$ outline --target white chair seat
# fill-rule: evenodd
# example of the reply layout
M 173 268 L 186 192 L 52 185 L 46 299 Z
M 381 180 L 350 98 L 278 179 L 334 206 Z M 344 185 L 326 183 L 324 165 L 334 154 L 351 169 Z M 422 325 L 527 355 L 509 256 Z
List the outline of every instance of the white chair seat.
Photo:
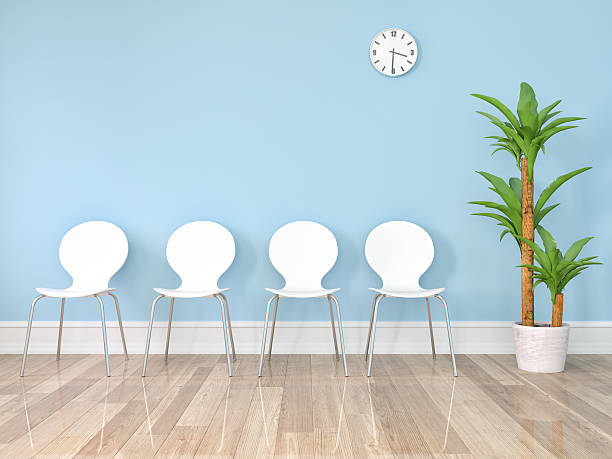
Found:
M 153 290 L 158 293 L 167 297 L 176 298 L 195 298 L 208 297 L 229 290 L 229 288 L 209 290 L 187 290 L 179 288 L 174 289 L 154 288 Z
M 328 295 L 332 294 L 340 290 L 339 288 L 331 289 L 327 289 L 311 290 L 307 291 L 303 290 L 291 290 L 283 288 L 277 289 L 265 288 L 265 290 L 278 295 L 282 297 L 299 298 L 309 298 L 324 297 Z
M 81 289 L 69 287 L 64 289 L 42 288 L 36 288 L 37 292 L 47 297 L 58 298 L 70 298 L 87 297 L 108 292 L 116 290 L 114 288 L 98 289 Z
M 423 289 L 408 291 L 392 290 L 386 289 L 370 288 L 370 290 L 383 294 L 390 297 L 407 298 L 421 298 L 432 297 L 444 291 L 446 288 L 427 289 Z

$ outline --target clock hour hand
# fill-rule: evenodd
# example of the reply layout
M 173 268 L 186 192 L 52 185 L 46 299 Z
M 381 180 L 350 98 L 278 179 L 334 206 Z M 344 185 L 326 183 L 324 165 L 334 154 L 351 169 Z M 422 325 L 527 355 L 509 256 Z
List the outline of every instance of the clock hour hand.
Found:
M 392 50 L 388 51 L 395 55 L 396 54 L 401 56 L 407 58 L 408 56 L 394 51 L 394 49 Z
M 395 52 L 393 48 L 392 55 L 392 74 L 394 74 L 395 73 L 394 68 L 394 60 Z

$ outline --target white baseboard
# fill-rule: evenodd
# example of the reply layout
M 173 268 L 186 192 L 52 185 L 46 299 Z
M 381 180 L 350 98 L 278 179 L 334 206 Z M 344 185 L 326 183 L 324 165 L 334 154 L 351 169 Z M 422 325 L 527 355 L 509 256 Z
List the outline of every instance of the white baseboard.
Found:
M 459 321 L 453 323 L 453 333 L 456 353 L 514 353 L 511 322 L 499 321 L 493 322 Z M 278 322 L 274 342 L 274 352 L 286 354 L 333 353 L 333 344 L 329 322 Z M 376 335 L 376 353 L 429 353 L 431 349 L 427 322 L 379 322 Z M 224 345 L 220 322 L 173 322 L 170 351 L 174 353 L 224 353 Z M 569 353 L 612 353 L 612 322 L 571 322 Z M 99 322 L 77 322 L 71 321 L 64 324 L 62 353 L 103 353 L 101 330 Z M 248 322 L 234 321 L 232 326 L 237 353 L 260 353 L 262 322 Z M 57 344 L 58 322 L 34 322 L 29 353 L 55 354 Z M 0 322 L 0 354 L 22 353 L 26 327 L 26 322 Z M 344 322 L 346 353 L 363 353 L 369 322 Z M 123 322 L 129 353 L 143 353 L 148 324 L 144 322 Z M 155 322 L 151 344 L 151 354 L 164 352 L 167 322 Z M 448 341 L 444 322 L 434 322 L 434 333 L 437 353 L 449 353 Z M 118 323 L 108 321 L 107 326 L 109 349 L 111 353 L 122 353 Z

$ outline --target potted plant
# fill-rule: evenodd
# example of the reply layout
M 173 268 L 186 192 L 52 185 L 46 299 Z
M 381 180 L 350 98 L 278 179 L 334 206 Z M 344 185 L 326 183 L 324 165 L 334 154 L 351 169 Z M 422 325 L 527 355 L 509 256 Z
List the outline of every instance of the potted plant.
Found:
M 539 225 L 538 233 L 544 245 L 543 249 L 534 242 L 521 238 L 533 251 L 537 265 L 524 265 L 520 267 L 529 269 L 533 272 L 534 286 L 545 284 L 550 291 L 552 306 L 552 320 L 549 328 L 535 326 L 535 330 L 525 333 L 525 329 L 530 329 L 514 323 L 515 345 L 524 346 L 524 350 L 517 350 L 516 355 L 519 368 L 534 372 L 550 373 L 563 371 L 565 363 L 569 333 L 569 325 L 563 322 L 563 292 L 568 283 L 591 265 L 602 264 L 594 261 L 596 256 L 577 259 L 584 246 L 593 238 L 587 237 L 574 242 L 564 254 L 557 247 L 556 241 L 548 231 Z
M 540 225 L 545 216 L 560 204 L 545 205 L 559 187 L 573 177 L 586 171 L 589 167 L 579 169 L 560 176 L 544 189 L 534 204 L 534 166 L 540 150 L 545 153 L 545 143 L 553 136 L 563 131 L 577 127 L 567 124 L 585 118 L 577 117 L 557 117 L 561 111 L 553 111 L 562 100 L 559 100 L 539 111 L 534 91 L 528 83 L 522 83 L 517 108 L 517 115 L 497 99 L 481 94 L 471 94 L 492 105 L 503 115 L 506 121 L 502 121 L 494 115 L 484 112 L 477 112 L 490 120 L 493 125 L 500 129 L 502 135 L 485 137 L 494 139 L 494 154 L 498 151 L 506 151 L 511 155 L 520 173 L 520 178 L 512 177 L 507 181 L 492 174 L 481 171 L 477 172 L 493 186 L 489 187 L 500 197 L 503 202 L 481 201 L 473 201 L 469 203 L 483 206 L 490 211 L 473 214 L 494 219 L 501 228 L 500 242 L 508 233 L 514 238 L 521 253 L 521 286 L 522 320 L 515 324 L 515 346 L 519 368 L 529 370 L 537 367 L 536 371 L 546 371 L 546 365 L 523 367 L 523 362 L 533 360 L 519 357 L 519 353 L 527 352 L 530 356 L 540 356 L 543 360 L 547 359 L 543 340 L 556 341 L 555 335 L 561 332 L 569 333 L 569 327 L 560 327 L 558 332 L 546 324 L 536 324 L 534 320 L 534 235 L 536 228 L 540 231 L 546 231 Z M 535 341 L 532 336 L 544 337 Z M 570 247 L 569 254 L 574 253 Z M 565 342 L 565 351 L 567 343 L 567 336 Z

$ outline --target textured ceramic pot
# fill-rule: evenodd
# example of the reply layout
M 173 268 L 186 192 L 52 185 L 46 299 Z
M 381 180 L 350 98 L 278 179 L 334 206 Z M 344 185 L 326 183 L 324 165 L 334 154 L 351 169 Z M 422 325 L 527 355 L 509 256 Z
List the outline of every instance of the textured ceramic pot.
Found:
M 538 323 L 533 327 L 523 326 L 519 323 L 513 323 L 513 330 L 516 358 L 519 369 L 531 372 L 542 373 L 554 373 L 564 371 L 567 352 L 570 326 L 566 322 L 560 327 L 552 327 L 547 323 Z

